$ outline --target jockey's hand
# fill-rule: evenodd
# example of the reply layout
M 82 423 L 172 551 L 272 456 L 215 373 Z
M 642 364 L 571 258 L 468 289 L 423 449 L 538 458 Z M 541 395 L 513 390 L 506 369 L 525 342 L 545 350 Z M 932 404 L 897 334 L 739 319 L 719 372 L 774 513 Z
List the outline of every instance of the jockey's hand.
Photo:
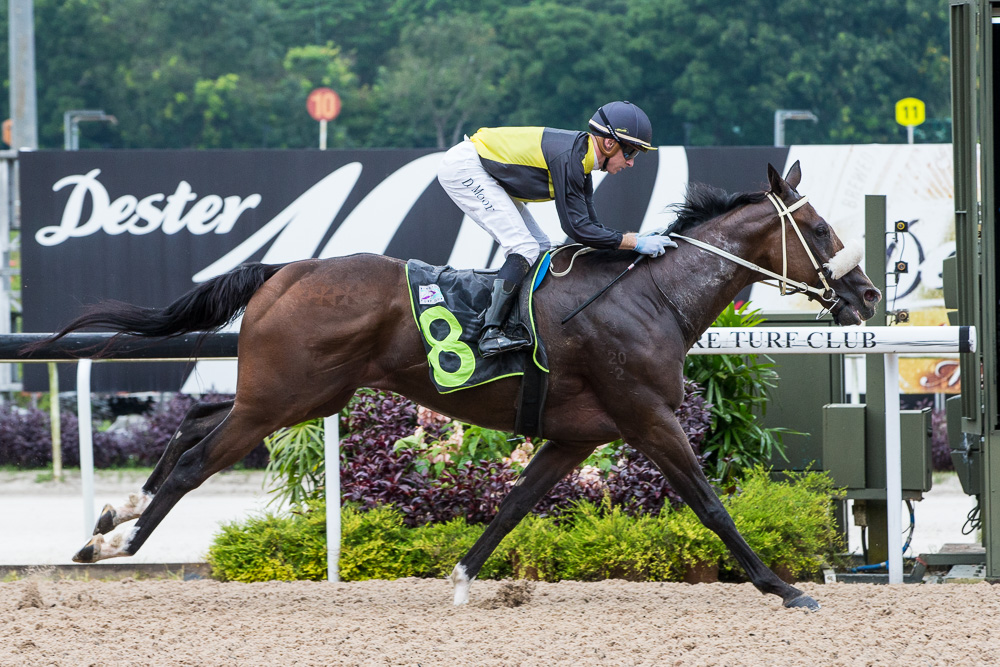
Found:
M 664 254 L 667 248 L 677 248 L 677 244 L 667 236 L 656 235 L 638 237 L 635 250 L 642 254 L 654 257 L 658 257 Z

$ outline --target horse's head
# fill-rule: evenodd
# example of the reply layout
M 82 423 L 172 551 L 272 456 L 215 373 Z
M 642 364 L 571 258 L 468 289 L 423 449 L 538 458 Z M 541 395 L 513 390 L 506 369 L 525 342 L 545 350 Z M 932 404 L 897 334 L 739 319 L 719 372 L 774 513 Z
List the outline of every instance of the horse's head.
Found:
M 775 209 L 774 215 L 780 224 L 774 226 L 768 237 L 774 241 L 768 244 L 771 263 L 788 279 L 807 284 L 814 289 L 807 293 L 809 298 L 820 302 L 829 309 L 837 324 L 846 325 L 859 324 L 873 316 L 882 295 L 859 266 L 862 255 L 861 241 L 848 242 L 846 248 L 829 223 L 796 190 L 801 178 L 800 164 L 796 160 L 784 179 L 772 165 L 768 164 L 768 176 L 770 187 L 767 198 Z

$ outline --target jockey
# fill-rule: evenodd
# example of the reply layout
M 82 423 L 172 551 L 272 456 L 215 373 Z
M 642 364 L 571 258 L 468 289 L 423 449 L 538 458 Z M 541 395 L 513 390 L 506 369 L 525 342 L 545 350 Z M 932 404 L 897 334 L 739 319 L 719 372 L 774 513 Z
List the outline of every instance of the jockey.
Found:
M 562 229 L 574 241 L 593 248 L 634 250 L 654 257 L 677 245 L 666 236 L 642 236 L 614 231 L 599 224 L 593 205 L 592 170 L 597 169 L 613 174 L 633 165 L 638 153 L 657 149 L 651 145 L 652 133 L 649 118 L 638 106 L 626 101 L 614 101 L 599 108 L 589 122 L 589 133 L 540 127 L 483 128 L 445 153 L 438 175 L 440 184 L 458 206 L 498 242 L 506 258 L 493 284 L 491 305 L 485 311 L 483 332 L 479 342 L 479 352 L 486 357 L 529 345 L 529 340 L 508 337 L 501 328 L 514 303 L 519 285 L 539 255 L 549 249 L 552 244 L 528 211 L 525 202 L 554 200 Z

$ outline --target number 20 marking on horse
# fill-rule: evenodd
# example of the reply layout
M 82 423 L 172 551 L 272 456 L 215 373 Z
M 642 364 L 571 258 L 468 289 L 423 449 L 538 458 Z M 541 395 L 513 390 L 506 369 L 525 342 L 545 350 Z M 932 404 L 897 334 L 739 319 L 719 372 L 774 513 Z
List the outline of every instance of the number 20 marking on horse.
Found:
M 457 387 L 467 381 L 474 373 L 476 364 L 474 354 L 470 346 L 460 341 L 459 337 L 463 331 L 455 315 L 442 306 L 435 306 L 424 311 L 419 318 L 420 328 L 431 347 L 427 359 L 433 370 L 435 379 L 440 385 L 447 387 Z M 453 371 L 446 371 L 441 366 L 440 356 L 442 352 L 451 352 L 459 358 L 459 367 Z M 448 335 L 439 340 L 433 337 L 430 327 L 432 323 L 439 320 L 446 322 L 449 327 Z

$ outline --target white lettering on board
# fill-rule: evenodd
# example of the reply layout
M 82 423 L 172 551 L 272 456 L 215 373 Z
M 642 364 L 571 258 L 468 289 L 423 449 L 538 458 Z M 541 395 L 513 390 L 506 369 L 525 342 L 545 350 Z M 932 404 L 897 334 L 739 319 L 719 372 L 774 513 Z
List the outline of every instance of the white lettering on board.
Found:
M 199 199 L 188 182 L 181 180 L 172 194 L 154 193 L 140 199 L 128 193 L 112 201 L 107 191 L 97 178 L 101 170 L 94 169 L 83 175 L 71 175 L 58 180 L 52 188 L 56 193 L 66 187 L 72 187 L 59 225 L 42 227 L 35 235 L 35 240 L 42 246 L 55 246 L 71 238 L 85 237 L 102 230 L 111 236 L 126 233 L 141 235 L 160 230 L 169 236 L 186 229 L 195 236 L 208 233 L 225 234 L 231 231 L 240 215 L 246 210 L 258 207 L 263 197 L 255 192 L 245 198 L 210 194 Z M 89 200 L 91 216 L 83 221 L 84 208 Z M 185 208 L 192 202 L 192 206 L 185 213 Z

